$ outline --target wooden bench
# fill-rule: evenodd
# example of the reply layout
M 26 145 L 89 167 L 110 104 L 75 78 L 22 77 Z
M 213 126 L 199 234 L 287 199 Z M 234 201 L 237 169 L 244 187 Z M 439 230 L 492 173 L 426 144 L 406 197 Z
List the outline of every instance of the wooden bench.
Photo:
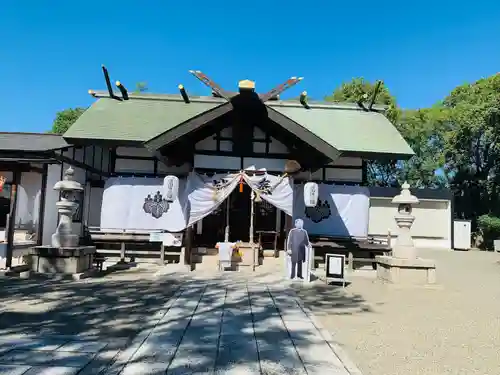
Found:
M 362 240 L 351 238 L 341 238 L 317 236 L 311 236 L 311 243 L 315 251 L 315 254 L 320 253 L 322 258 L 328 253 L 337 253 L 346 255 L 347 263 L 350 270 L 354 270 L 354 262 L 371 264 L 372 268 L 376 269 L 377 265 L 375 259 L 376 255 L 386 255 L 390 253 L 391 249 L 388 244 L 381 243 L 377 243 L 371 239 Z

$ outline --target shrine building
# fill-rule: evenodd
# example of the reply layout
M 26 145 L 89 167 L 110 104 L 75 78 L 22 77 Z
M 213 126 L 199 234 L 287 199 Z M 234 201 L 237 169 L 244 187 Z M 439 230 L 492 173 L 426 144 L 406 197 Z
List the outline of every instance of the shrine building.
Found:
M 36 235 L 31 240 L 42 245 L 48 243 L 57 223 L 55 204 L 58 198 L 51 188 L 70 164 L 75 171 L 75 179 L 86 187 L 81 197 L 81 209 L 74 219 L 74 229 L 83 235 L 86 227 L 104 232 L 167 231 L 184 232 L 190 228 L 195 246 L 211 247 L 225 238 L 234 241 L 250 241 L 250 218 L 253 211 L 253 236 L 256 238 L 259 232 L 275 233 L 280 244 L 294 217 L 304 218 L 309 233 L 333 237 L 384 237 L 394 225 L 391 213 L 396 209 L 389 204 L 395 190 L 367 187 L 367 162 L 376 160 L 405 160 L 413 157 L 413 151 L 385 114 L 386 107 L 374 104 L 375 98 L 368 98 L 366 103 L 311 102 L 304 91 L 299 99 L 280 100 L 279 95 L 302 79 L 292 78 L 266 93 L 259 92 L 254 81 L 244 80 L 235 83 L 236 90 L 227 92 L 198 70 L 190 72 L 212 90 L 212 96 L 193 96 L 181 84 L 175 94 L 129 93 L 122 83 L 116 83 L 118 90 L 112 88 L 107 70 L 103 67 L 107 91 L 88 91 L 96 99 L 64 135 L 5 133 L 0 136 L 1 174 L 6 177 L 2 195 L 6 207 L 1 215 L 5 225 L 5 212 L 15 215 L 12 224 Z M 416 245 L 451 248 L 451 197 L 423 193 L 421 213 L 416 213 Z M 185 201 L 162 207 L 162 179 L 168 175 L 178 176 L 180 182 L 179 199 Z M 317 208 L 307 210 L 299 197 L 304 182 L 313 181 L 320 185 L 320 201 Z M 199 194 L 188 199 L 187 195 L 198 187 L 217 191 L 222 181 L 228 187 L 221 196 L 209 198 Z M 12 196 L 9 186 L 17 186 L 16 209 L 12 212 Z M 263 199 L 253 201 L 251 193 L 261 189 Z M 281 198 L 264 189 L 280 190 Z M 428 219 L 418 223 L 418 214 Z M 151 203 L 147 213 L 146 203 Z

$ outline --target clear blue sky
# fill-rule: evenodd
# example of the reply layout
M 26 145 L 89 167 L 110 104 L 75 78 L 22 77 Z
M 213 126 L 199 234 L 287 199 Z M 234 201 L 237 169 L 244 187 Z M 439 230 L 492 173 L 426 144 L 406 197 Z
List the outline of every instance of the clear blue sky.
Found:
M 205 94 L 209 92 L 189 73 L 188 69 L 200 69 L 227 89 L 234 89 L 238 80 L 248 78 L 256 81 L 258 92 L 266 91 L 291 76 L 305 76 L 304 80 L 287 94 L 294 95 L 305 89 L 313 98 L 322 98 L 342 82 L 360 75 L 370 80 L 383 79 L 403 107 L 421 107 L 430 105 L 443 97 L 459 84 L 500 72 L 500 0 L 455 1 L 425 0 L 406 2 L 393 0 L 379 1 L 318 1 L 272 0 L 248 1 L 152 1 L 123 0 L 118 2 L 89 0 L 85 1 L 54 0 L 50 1 L 3 0 L 0 9 L 0 81 L 3 87 L 0 91 L 0 131 L 44 131 L 49 129 L 56 112 L 68 107 L 87 106 L 93 102 L 87 89 L 105 89 L 100 67 L 103 63 L 109 68 L 112 80 L 120 80 L 131 89 L 140 81 L 147 81 L 151 92 L 176 92 L 178 83 L 183 83 L 190 93 Z

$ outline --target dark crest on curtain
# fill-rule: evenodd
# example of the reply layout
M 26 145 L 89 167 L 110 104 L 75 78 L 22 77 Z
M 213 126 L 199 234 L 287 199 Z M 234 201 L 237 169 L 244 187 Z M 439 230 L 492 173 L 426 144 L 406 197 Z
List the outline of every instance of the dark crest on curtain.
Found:
M 319 199 L 317 205 L 314 207 L 306 207 L 305 210 L 305 216 L 315 223 L 318 223 L 330 217 L 331 215 L 331 209 L 329 204 L 327 200 L 326 199 L 323 201 Z
M 143 211 L 157 219 L 161 217 L 164 213 L 168 212 L 169 204 L 163 197 L 159 190 L 157 191 L 153 198 L 149 193 L 145 200 L 143 207 Z

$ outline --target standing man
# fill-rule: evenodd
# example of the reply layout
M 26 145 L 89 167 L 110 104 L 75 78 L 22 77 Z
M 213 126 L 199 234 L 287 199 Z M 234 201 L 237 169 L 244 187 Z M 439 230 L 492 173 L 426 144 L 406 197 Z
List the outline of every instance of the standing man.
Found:
M 287 242 L 287 252 L 291 259 L 291 279 L 294 280 L 296 279 L 296 273 L 299 279 L 303 279 L 302 270 L 302 265 L 305 260 L 306 254 L 306 247 L 310 247 L 310 244 L 307 231 L 303 227 L 304 224 L 302 219 L 295 219 L 295 228 L 291 229 L 288 235 Z

